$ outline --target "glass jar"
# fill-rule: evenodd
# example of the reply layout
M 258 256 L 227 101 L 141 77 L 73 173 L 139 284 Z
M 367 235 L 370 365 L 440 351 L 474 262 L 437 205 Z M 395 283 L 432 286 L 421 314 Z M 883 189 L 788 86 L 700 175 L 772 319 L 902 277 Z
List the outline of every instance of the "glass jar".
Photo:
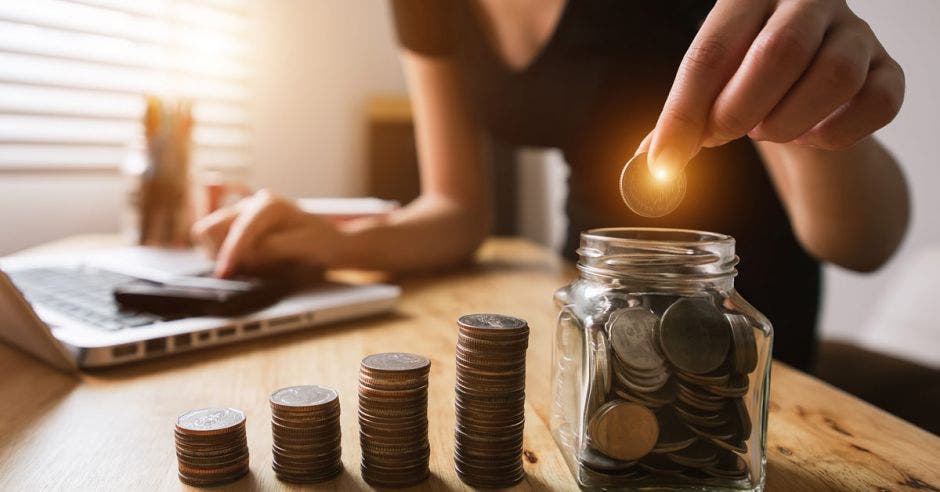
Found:
M 558 314 L 553 360 L 553 402 L 550 425 L 555 438 L 580 486 L 587 489 L 632 489 L 763 490 L 767 412 L 773 331 L 770 322 L 733 289 L 737 260 L 733 237 L 701 231 L 639 228 L 594 229 L 581 234 L 578 266 L 581 277 L 555 292 Z

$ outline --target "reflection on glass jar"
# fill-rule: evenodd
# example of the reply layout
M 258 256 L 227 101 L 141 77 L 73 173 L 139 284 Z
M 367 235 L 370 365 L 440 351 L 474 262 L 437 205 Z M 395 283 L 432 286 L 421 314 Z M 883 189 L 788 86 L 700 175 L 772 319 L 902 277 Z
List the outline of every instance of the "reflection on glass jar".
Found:
M 582 234 L 579 263 L 580 278 L 556 292 L 555 301 L 559 309 L 553 358 L 553 402 L 551 420 L 552 432 L 581 488 L 696 488 L 708 490 L 763 490 L 764 482 L 766 423 L 773 333 L 770 322 L 734 290 L 735 265 L 734 238 L 720 234 L 682 230 L 621 228 L 592 230 Z

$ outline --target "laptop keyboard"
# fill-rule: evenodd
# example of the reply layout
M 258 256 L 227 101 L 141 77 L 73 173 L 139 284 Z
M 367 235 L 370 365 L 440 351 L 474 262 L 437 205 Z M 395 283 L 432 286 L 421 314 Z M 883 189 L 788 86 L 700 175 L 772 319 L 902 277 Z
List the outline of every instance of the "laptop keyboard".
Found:
M 109 271 L 87 268 L 50 267 L 26 269 L 8 273 L 14 283 L 30 303 L 38 304 L 82 321 L 89 325 L 105 330 L 111 331 L 148 325 L 162 319 L 150 314 L 123 310 L 113 297 L 114 286 L 136 279 L 133 277 Z

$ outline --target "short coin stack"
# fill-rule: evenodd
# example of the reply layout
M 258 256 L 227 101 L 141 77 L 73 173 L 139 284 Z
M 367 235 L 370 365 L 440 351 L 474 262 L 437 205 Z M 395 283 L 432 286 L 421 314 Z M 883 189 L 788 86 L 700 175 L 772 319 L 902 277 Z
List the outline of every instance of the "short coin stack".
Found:
M 360 369 L 359 402 L 360 441 L 362 453 L 361 470 L 364 480 L 373 486 L 386 487 L 407 487 L 424 481 L 429 475 L 430 448 L 428 439 L 427 396 L 430 361 L 422 356 L 406 353 L 382 353 L 368 356 L 362 360 Z
M 525 321 L 514 317 L 491 314 L 475 314 L 461 317 L 458 321 L 459 332 L 456 350 L 456 395 L 455 466 L 458 476 L 468 485 L 483 488 L 504 488 L 520 482 L 524 477 L 522 458 L 525 392 L 525 366 L 529 329 Z
M 274 392 L 269 399 L 272 411 L 273 469 L 278 478 L 285 481 L 299 483 L 315 483 L 332 479 L 342 471 L 341 450 L 340 406 L 337 391 L 311 384 L 284 388 Z
M 176 450 L 178 461 L 179 478 L 184 483 L 192 486 L 207 487 L 231 482 L 245 475 L 249 469 L 249 453 L 247 445 L 244 412 L 231 408 L 205 408 L 185 413 L 178 418 L 175 429 Z

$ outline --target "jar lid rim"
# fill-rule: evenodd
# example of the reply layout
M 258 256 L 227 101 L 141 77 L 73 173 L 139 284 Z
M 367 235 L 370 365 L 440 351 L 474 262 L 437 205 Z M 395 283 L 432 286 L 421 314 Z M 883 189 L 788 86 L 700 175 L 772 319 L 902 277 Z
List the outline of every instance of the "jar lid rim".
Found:
M 671 245 L 694 246 L 700 246 L 704 244 L 734 244 L 734 237 L 724 234 L 699 230 L 683 229 L 636 227 L 609 227 L 592 229 L 582 232 L 582 239 L 624 242 L 648 242 L 653 241 L 667 243 Z M 645 234 L 656 235 L 662 235 L 662 237 L 630 237 L 631 234 L 638 236 Z M 684 234 L 688 238 L 681 238 Z

